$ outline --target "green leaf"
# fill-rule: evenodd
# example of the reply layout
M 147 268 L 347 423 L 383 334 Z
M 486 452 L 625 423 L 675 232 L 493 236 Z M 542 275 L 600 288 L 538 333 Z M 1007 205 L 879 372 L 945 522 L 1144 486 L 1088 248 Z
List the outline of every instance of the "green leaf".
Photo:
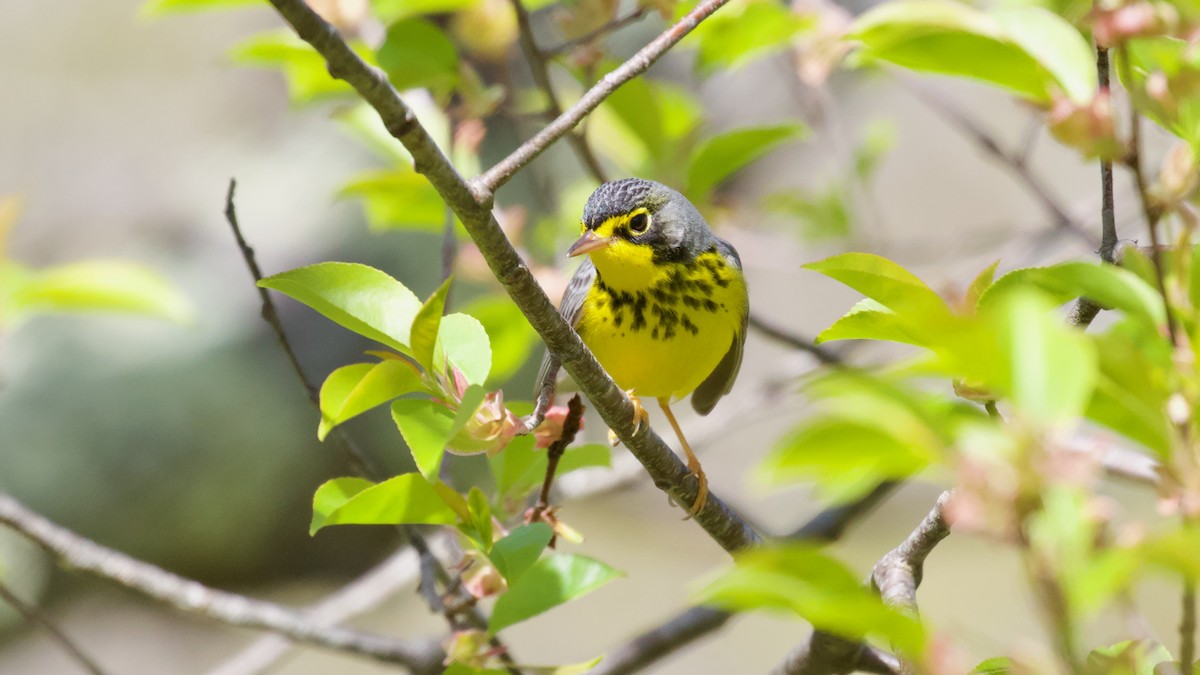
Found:
M 1094 345 L 1083 333 L 1065 327 L 1051 313 L 1052 308 L 1046 299 L 1024 291 L 1014 294 L 998 308 L 999 320 L 995 328 L 1006 350 L 1011 369 L 1008 386 L 1013 403 L 1028 419 L 1045 424 L 1076 417 L 1081 414 L 1091 394 L 1096 378 L 1097 357 Z
M 584 675 L 590 672 L 603 660 L 603 655 L 586 662 L 559 666 L 537 666 L 519 665 L 515 667 L 522 672 L 532 675 Z
M 515 374 L 528 359 L 534 347 L 540 343 L 537 334 L 516 305 L 506 294 L 482 296 L 462 308 L 462 313 L 475 317 L 485 330 L 492 352 L 492 365 L 488 376 L 492 382 L 503 382 Z
M 534 436 L 519 436 L 502 452 L 488 458 L 498 493 L 503 497 L 511 499 L 521 498 L 531 490 L 541 485 L 547 466 L 547 453 L 543 450 L 534 448 Z M 603 444 L 586 444 L 578 446 L 569 447 L 560 460 L 557 470 L 559 477 L 575 470 L 592 467 L 611 467 L 611 448 Z
M 432 481 L 437 477 L 446 446 L 452 436 L 455 414 L 443 405 L 427 399 L 402 399 L 393 402 L 391 408 L 393 418 L 411 452 L 420 473 Z
M 663 114 L 655 91 L 646 77 L 639 77 L 631 80 L 616 90 L 605 101 L 601 107 L 613 115 L 615 121 L 643 147 L 645 155 L 649 158 L 662 157 L 666 152 L 665 137 L 663 123 Z M 606 153 L 613 149 L 606 148 L 607 143 L 596 144 Z M 619 161 L 622 157 L 613 157 Z
M 980 272 L 970 285 L 966 293 L 964 303 L 967 308 L 974 309 L 978 306 L 981 297 L 993 284 L 995 277 L 995 272 L 1000 262 L 999 258 L 989 266 Z
M 379 62 L 396 89 L 401 91 L 421 87 L 441 90 L 451 88 L 458 79 L 458 56 L 453 44 L 436 24 L 426 19 L 411 17 L 394 22 L 389 28 L 385 39 L 377 52 Z
M 312 308 L 328 318 L 354 332 L 398 350 L 407 353 L 411 325 L 421 307 L 421 302 L 402 284 L 383 272 L 365 265 L 349 263 L 325 262 L 292 270 L 268 277 L 258 283 L 262 287 L 277 290 Z
M 687 38 L 698 45 L 697 64 L 704 73 L 735 68 L 772 51 L 786 48 L 794 36 L 816 25 L 816 14 L 800 15 L 790 10 L 788 6 L 769 2 L 750 2 L 733 4 L 703 23 Z
M 194 309 L 189 299 L 183 295 L 166 279 L 154 270 L 134 263 L 114 261 L 84 261 L 36 270 L 25 268 L 18 273 L 16 267 L 9 267 L 6 284 L 12 284 L 14 292 L 8 301 L 11 305 L 9 312 L 107 312 L 135 314 L 183 323 L 194 320 Z M 13 283 L 17 275 L 21 283 Z
M 487 380 L 492 364 L 492 352 L 487 333 L 482 324 L 475 318 L 465 314 L 455 313 L 443 316 L 439 327 L 433 361 L 439 367 L 447 361 L 460 370 L 470 384 L 483 385 Z
M 815 340 L 816 344 L 837 340 L 862 339 L 889 341 L 922 346 L 922 339 L 908 330 L 896 314 L 874 300 L 867 298 L 856 304 L 849 312 L 819 334 Z
M 438 495 L 434 488 L 420 474 L 404 474 L 378 484 L 358 478 L 343 478 L 331 480 L 319 487 L 314 496 L 314 511 L 310 534 L 330 525 L 352 524 L 453 524 L 458 518 Z
M 489 624 L 489 633 L 494 634 L 505 628 L 540 614 L 585 594 L 609 582 L 622 574 L 604 563 L 582 556 L 567 554 L 556 554 L 537 561 L 497 600 Z
M 950 313 L 945 301 L 917 277 L 899 265 L 885 258 L 872 254 L 851 252 L 807 264 L 802 267 L 824 274 L 860 292 L 909 321 L 916 321 L 924 324 L 948 317 Z
M 979 303 L 981 309 L 997 302 L 1007 293 L 1033 287 L 1046 292 L 1057 303 L 1080 297 L 1088 297 L 1108 308 L 1119 310 L 1155 325 L 1165 324 L 1165 312 L 1161 298 L 1155 289 L 1131 271 L 1112 265 L 1083 262 L 1068 262 L 1048 267 L 1018 269 L 1002 276 L 982 294 Z
M 1041 104 L 1050 104 L 1056 91 L 1060 89 L 1077 102 L 1089 101 L 1096 89 L 1096 76 L 1090 48 L 1079 33 L 1064 20 L 1042 9 L 1033 7 L 1014 7 L 997 10 L 991 16 L 967 5 L 947 0 L 900 0 L 879 5 L 857 18 L 848 37 L 861 41 L 863 48 L 858 57 L 865 61 L 882 60 L 916 71 L 966 77 L 995 85 Z
M 378 113 L 366 103 L 360 103 L 355 105 L 347 106 L 333 112 L 332 116 L 339 124 L 342 130 L 371 150 L 381 159 L 398 168 L 411 168 L 413 164 L 412 156 L 396 138 L 389 133 Z M 371 175 L 372 171 L 367 173 L 358 175 Z
M 755 549 L 736 556 L 736 566 L 699 592 L 699 601 L 729 610 L 773 609 L 791 612 L 811 623 L 815 628 L 856 640 L 871 636 L 884 638 L 908 656 L 920 655 L 924 649 L 924 629 L 917 619 L 887 606 L 875 595 L 861 585 L 858 576 L 815 547 L 798 543 Z
M 706 201 L 707 195 L 724 179 L 786 142 L 803 138 L 808 134 L 807 128 L 799 122 L 779 125 L 743 128 L 710 137 L 698 146 L 689 164 L 686 194 L 696 202 Z
M 405 360 L 387 359 L 377 363 L 354 364 L 337 369 L 327 377 L 320 390 L 320 407 L 322 415 L 318 430 L 318 438 L 323 441 L 332 428 L 364 412 L 405 394 L 425 390 L 420 374 L 412 364 Z
M 970 671 L 972 675 L 1006 675 L 1012 671 L 1014 667 L 1012 660 L 1008 657 L 994 657 L 985 660 L 977 665 Z
M 488 555 L 493 564 L 500 573 L 511 584 L 519 578 L 537 561 L 554 534 L 547 523 L 536 522 L 516 528 L 509 535 L 494 543 Z
M 375 231 L 400 230 L 415 230 L 440 233 L 444 229 L 446 218 L 446 205 L 426 178 L 407 167 L 365 171 L 356 174 L 339 190 L 339 197 L 361 199 L 369 227 Z
M 1130 640 L 1094 649 L 1087 655 L 1087 667 L 1090 672 L 1126 675 L 1156 675 L 1158 665 L 1173 662 L 1172 656 L 1162 644 L 1148 640 Z
M 320 99 L 352 94 L 354 89 L 348 84 L 331 76 L 324 58 L 289 29 L 261 33 L 250 37 L 232 49 L 230 55 L 233 62 L 242 65 L 281 70 L 288 84 L 289 93 L 293 103 L 301 104 Z M 350 45 L 360 57 L 373 65 L 375 61 L 373 52 L 360 42 L 354 41 Z
M 1009 39 L 1031 56 L 1050 74 L 1068 97 L 1078 103 L 1088 102 L 1096 93 L 1098 85 L 1094 51 L 1077 29 L 1061 17 L 1046 9 L 1034 6 L 1003 6 L 992 9 L 988 14 L 1000 24 Z
M 452 13 L 472 6 L 478 0 L 372 0 L 371 5 L 372 10 L 382 23 L 388 24 L 407 17 L 434 14 Z
M 469 512 L 471 516 L 470 524 L 478 535 L 478 541 L 481 546 L 481 550 L 486 554 L 492 549 L 494 534 L 490 504 L 485 494 L 477 486 L 473 486 L 468 493 L 467 501 Z
M 851 500 L 885 479 L 903 478 L 918 472 L 936 457 L 929 449 L 904 441 L 880 427 L 844 418 L 823 416 L 805 424 L 777 445 L 758 468 L 758 474 L 769 486 L 804 480 L 815 480 L 825 495 L 837 501 Z
M 412 323 L 410 342 L 412 352 L 418 363 L 429 373 L 442 373 L 441 362 L 435 363 L 434 354 L 439 335 L 439 329 L 445 307 L 445 300 L 452 282 L 452 276 L 445 280 L 423 304 Z
M 218 9 L 229 9 L 252 6 L 261 6 L 260 0 L 147 0 L 140 9 L 140 14 L 144 17 L 159 17 L 170 14 L 194 12 Z

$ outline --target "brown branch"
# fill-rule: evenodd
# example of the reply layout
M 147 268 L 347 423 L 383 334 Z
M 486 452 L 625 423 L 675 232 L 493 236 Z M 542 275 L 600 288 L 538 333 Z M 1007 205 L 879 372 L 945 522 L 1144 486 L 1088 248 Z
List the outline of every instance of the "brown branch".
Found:
M 188 613 L 231 626 L 271 631 L 302 643 L 370 657 L 379 661 L 403 666 L 416 673 L 440 673 L 442 650 L 434 642 L 411 642 L 340 627 L 319 625 L 292 608 L 208 587 L 89 540 L 55 524 L 32 511 L 7 494 L 0 493 L 0 521 L 56 557 L 65 566 L 107 580 Z
M 1182 600 L 1182 613 L 1179 628 L 1181 644 L 1180 653 L 1181 672 L 1188 673 L 1192 671 L 1192 666 L 1195 662 L 1195 636 L 1197 624 L 1196 591 L 1195 581 L 1185 579 Z
M 546 116 L 553 120 L 562 114 L 562 108 L 550 77 L 546 58 L 536 45 L 529 13 L 521 0 L 510 0 L 518 20 L 520 45 L 526 57 L 534 82 L 547 98 Z M 566 134 L 567 140 L 584 166 L 596 181 L 600 183 L 608 182 L 604 170 L 586 139 L 581 133 L 571 131 Z
M 865 672 L 886 675 L 895 675 L 900 672 L 901 667 L 896 657 L 873 648 L 825 632 L 815 631 L 810 637 L 791 651 L 782 662 L 770 671 L 770 675 L 828 675 L 835 673 Z
M 812 338 L 793 334 L 765 320 L 753 312 L 748 316 L 748 325 L 764 336 L 782 344 L 807 352 L 826 365 L 839 365 L 843 363 L 843 359 L 837 354 L 827 348 L 816 344 Z
M 544 57 L 552 58 L 581 45 L 585 45 L 602 36 L 620 29 L 643 18 L 651 9 L 652 5 L 646 4 L 639 7 L 623 17 L 618 17 L 583 35 L 569 39 L 551 47 L 541 50 Z
M 609 652 L 605 658 L 590 675 L 626 675 L 637 672 L 724 626 L 734 615 L 725 611 L 703 606 L 688 608 L 655 627 L 640 634 L 625 644 Z M 791 539 L 824 543 L 829 543 L 840 539 L 850 525 L 876 506 L 899 486 L 897 482 L 885 482 L 853 503 L 826 508 L 789 535 Z
M 922 580 L 924 561 L 940 541 L 950 534 L 950 529 L 944 518 L 944 509 L 952 495 L 952 491 L 946 491 L 939 496 L 934 506 L 922 521 L 901 544 L 883 556 L 874 566 L 871 578 L 872 584 L 886 604 L 915 615 L 917 611 L 916 591 Z
M 957 128 L 982 149 L 997 159 L 1022 186 L 1030 193 L 1046 212 L 1055 228 L 1072 235 L 1091 246 L 1097 245 L 1094 238 L 1088 234 L 1047 189 L 1044 180 L 1035 174 L 1028 165 L 1022 152 L 1014 152 L 1004 149 L 990 133 L 985 130 L 953 101 L 936 90 L 907 77 L 898 77 L 899 81 L 907 90 Z
M 315 624 L 326 626 L 341 623 L 376 607 L 413 579 L 418 573 L 418 562 L 415 552 L 405 548 L 395 552 L 374 567 L 313 605 L 303 610 L 307 618 Z M 265 635 L 211 671 L 207 675 L 253 675 L 269 668 L 295 646 L 290 640 L 278 635 Z
M 540 132 L 501 161 L 472 181 L 473 192 L 487 199 L 520 169 L 534 159 L 552 143 L 572 129 L 621 85 L 644 72 L 667 51 L 705 19 L 725 4 L 729 0 L 702 0 L 678 22 L 671 26 L 621 65 L 606 75 L 573 105 Z M 277 7 L 283 3 L 272 1 Z
M 460 219 L 492 271 L 551 351 L 559 359 L 608 426 L 644 466 L 656 485 L 680 504 L 692 504 L 697 495 L 696 484 L 685 465 L 651 428 L 634 435 L 632 404 L 556 310 L 493 217 L 491 191 L 579 121 L 619 85 L 639 73 L 701 21 L 722 6 L 727 0 L 705 0 L 665 33 L 606 77 L 574 106 L 484 176 L 468 185 L 444 156 L 381 71 L 365 62 L 349 48 L 336 31 L 301 0 L 270 0 L 275 8 L 293 26 L 300 38 L 312 45 L 326 60 L 330 73 L 350 84 L 377 111 L 390 133 L 403 143 L 413 157 L 416 170 L 423 174 Z M 706 507 L 694 518 L 725 550 L 736 551 L 761 542 L 759 535 L 721 500 L 710 492 Z
M 74 660 L 84 670 L 95 675 L 104 675 L 105 671 L 90 657 L 47 616 L 36 605 L 26 602 L 0 580 L 0 601 L 9 605 L 27 622 L 40 628 Z
M 1118 242 L 1115 218 L 1115 212 L 1113 178 L 1113 162 L 1109 159 L 1102 159 L 1100 163 L 1101 183 L 1101 205 L 1102 229 L 1099 253 L 1101 260 L 1111 264 L 1115 263 L 1116 246 Z M 1080 298 L 1072 309 L 1069 320 L 1071 324 L 1085 330 L 1098 314 L 1101 308 L 1097 303 L 1089 298 Z M 1111 89 L 1109 52 L 1107 48 L 1096 45 L 1099 94 L 1108 95 Z

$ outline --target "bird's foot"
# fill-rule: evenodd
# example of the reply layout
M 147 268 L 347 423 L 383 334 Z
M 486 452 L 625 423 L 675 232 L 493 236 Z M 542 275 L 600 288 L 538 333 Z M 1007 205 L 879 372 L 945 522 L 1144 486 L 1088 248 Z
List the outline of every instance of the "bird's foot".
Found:
M 634 428 L 633 435 L 635 436 L 642 432 L 642 428 L 649 428 L 649 415 L 639 399 L 635 394 L 635 390 L 630 388 L 626 393 L 634 410 L 633 418 L 634 422 Z M 620 444 L 620 440 L 610 428 L 608 434 L 608 439 L 610 446 L 615 447 Z
M 686 519 L 691 519 L 701 511 L 705 507 L 709 493 L 707 477 L 698 460 L 693 456 L 688 458 L 688 467 L 691 475 L 696 477 L 698 484 L 698 489 L 696 498 L 688 512 Z

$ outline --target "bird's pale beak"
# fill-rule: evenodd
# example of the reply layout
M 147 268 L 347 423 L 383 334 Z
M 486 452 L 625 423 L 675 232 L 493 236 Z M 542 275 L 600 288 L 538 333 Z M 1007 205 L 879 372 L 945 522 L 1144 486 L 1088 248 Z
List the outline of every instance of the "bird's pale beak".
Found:
M 573 257 L 606 247 L 612 242 L 612 237 L 602 237 L 598 235 L 592 230 L 588 230 L 569 248 L 567 253 L 568 257 Z

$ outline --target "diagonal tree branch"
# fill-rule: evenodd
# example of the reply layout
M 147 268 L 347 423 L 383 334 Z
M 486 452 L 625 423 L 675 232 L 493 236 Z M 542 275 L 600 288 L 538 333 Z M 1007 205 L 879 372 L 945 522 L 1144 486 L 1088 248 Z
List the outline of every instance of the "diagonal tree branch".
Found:
M 937 544 L 951 533 L 944 515 L 945 506 L 952 497 L 952 491 L 947 490 L 938 497 L 933 508 L 903 542 L 883 556 L 873 568 L 871 580 L 873 586 L 887 604 L 913 614 L 917 612 L 916 591 L 922 580 L 924 562 Z
M 46 615 L 35 605 L 26 602 L 1 581 L 0 584 L 0 604 L 7 604 L 23 617 L 25 621 L 42 629 L 82 668 L 93 675 L 104 675 L 105 671 L 90 657 Z
M 334 626 L 324 626 L 310 620 L 301 613 L 287 607 L 208 587 L 89 540 L 55 524 L 29 509 L 7 494 L 0 493 L 0 523 L 10 527 L 50 553 L 66 566 L 109 581 L 194 615 L 229 625 L 271 631 L 299 642 L 370 657 L 379 661 L 403 666 L 416 673 L 440 673 L 442 654 L 440 647 L 431 641 L 411 642 Z
M 491 171 L 494 181 L 482 176 L 470 185 L 460 176 L 379 69 L 370 66 L 355 54 L 330 25 L 300 0 L 271 0 L 272 4 L 302 38 L 325 58 L 331 74 L 350 83 L 381 117 L 387 129 L 410 151 L 416 170 L 424 175 L 458 216 L 497 278 L 555 356 L 560 360 L 603 419 L 650 474 L 656 485 L 680 504 L 693 504 L 698 489 L 686 466 L 651 428 L 634 435 L 633 408 L 627 396 L 612 380 L 552 304 L 491 214 L 491 190 L 577 123 L 619 85 L 641 72 L 702 20 L 724 4 L 727 0 L 705 0 L 666 32 L 604 79 L 563 115 Z M 735 551 L 761 542 L 760 536 L 719 498 L 710 493 L 706 506 L 694 519 L 726 550 Z
M 512 177 L 516 172 L 535 158 L 552 143 L 572 129 L 621 85 L 645 71 L 667 51 L 705 19 L 729 0 L 702 0 L 678 22 L 670 27 L 620 66 L 607 74 L 572 106 L 535 136 L 472 182 L 476 192 L 482 195 L 490 195 Z

